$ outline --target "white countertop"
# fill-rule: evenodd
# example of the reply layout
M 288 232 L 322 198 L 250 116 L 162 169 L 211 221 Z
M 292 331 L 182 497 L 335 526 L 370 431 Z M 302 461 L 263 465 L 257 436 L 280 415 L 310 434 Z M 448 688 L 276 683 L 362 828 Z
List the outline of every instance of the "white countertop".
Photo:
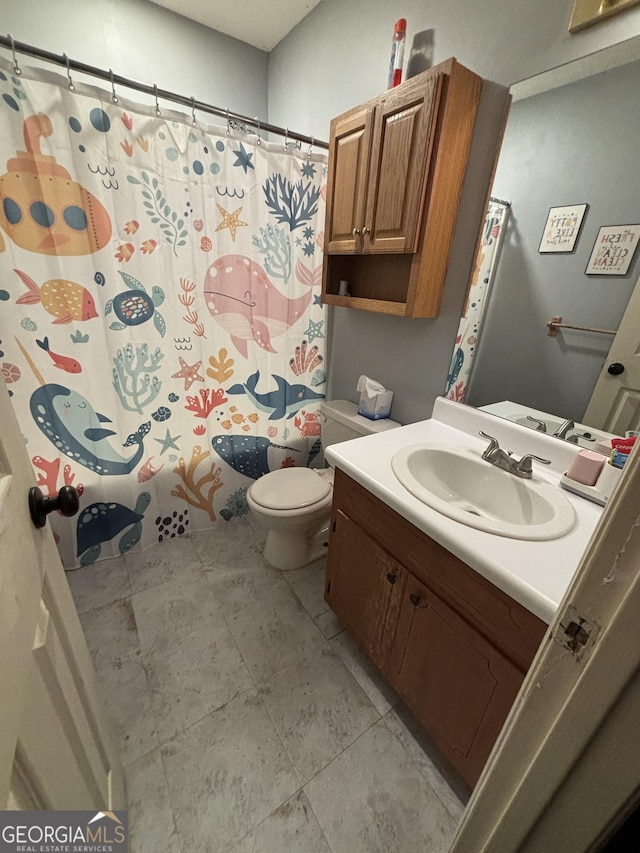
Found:
M 438 397 L 431 419 L 385 432 L 330 446 L 325 455 L 331 465 L 340 469 L 395 511 L 548 624 L 551 620 L 577 568 L 583 553 L 602 513 L 603 508 L 563 489 L 563 493 L 576 511 L 576 523 L 572 531 L 561 538 L 545 541 L 518 540 L 480 531 L 453 520 L 430 508 L 409 493 L 396 478 L 391 467 L 391 458 L 401 447 L 424 442 L 436 442 L 475 448 L 481 453 L 488 443 L 477 434 L 480 429 L 496 437 L 502 447 L 519 455 L 533 453 L 552 460 L 552 464 L 543 468 L 534 462 L 534 477 L 556 484 L 579 450 L 575 446 L 464 405 Z

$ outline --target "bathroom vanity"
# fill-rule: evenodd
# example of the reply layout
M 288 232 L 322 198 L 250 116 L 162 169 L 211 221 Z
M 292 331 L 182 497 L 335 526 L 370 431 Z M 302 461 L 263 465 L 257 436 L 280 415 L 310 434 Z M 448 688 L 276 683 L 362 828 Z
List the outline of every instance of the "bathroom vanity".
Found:
M 436 512 L 408 492 L 393 474 L 391 460 L 401 447 L 429 441 L 482 452 L 487 442 L 476 435 L 480 428 L 520 455 L 533 452 L 552 460 L 551 471 L 533 475 L 553 485 L 578 449 L 450 401 L 438 399 L 432 420 L 328 448 L 327 457 L 336 468 L 325 595 L 326 600 L 369 657 L 374 661 L 467 784 L 474 787 L 550 621 L 574 573 L 602 510 L 577 497 L 566 494 L 576 514 L 572 530 L 560 538 L 542 541 L 517 540 L 475 529 Z

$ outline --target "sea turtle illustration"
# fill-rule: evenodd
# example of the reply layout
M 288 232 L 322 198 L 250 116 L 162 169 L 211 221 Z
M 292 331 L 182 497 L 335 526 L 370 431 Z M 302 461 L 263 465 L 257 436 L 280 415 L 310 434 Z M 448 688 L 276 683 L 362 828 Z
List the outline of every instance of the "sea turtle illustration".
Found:
M 77 554 L 81 559 L 81 566 L 89 565 L 97 560 L 101 551 L 101 543 L 110 541 L 124 530 L 127 530 L 117 543 L 122 556 L 141 540 L 142 520 L 151 500 L 150 493 L 145 491 L 139 495 L 133 510 L 119 503 L 113 502 L 97 502 L 85 507 L 77 521 Z
M 121 322 L 112 322 L 110 328 L 114 330 L 121 330 L 129 326 L 137 326 L 153 318 L 154 325 L 163 338 L 166 331 L 166 324 L 162 315 L 156 309 L 163 303 L 165 296 L 164 291 L 158 286 L 154 286 L 150 297 L 141 282 L 126 272 L 118 271 L 128 289 L 118 294 L 106 303 L 105 310 L 105 317 L 113 311 Z

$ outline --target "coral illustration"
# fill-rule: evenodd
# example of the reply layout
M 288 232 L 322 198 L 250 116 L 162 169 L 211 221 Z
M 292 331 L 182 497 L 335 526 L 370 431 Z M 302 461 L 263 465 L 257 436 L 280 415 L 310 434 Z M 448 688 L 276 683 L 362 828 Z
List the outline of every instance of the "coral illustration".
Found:
M 320 194 L 320 188 L 313 185 L 311 181 L 304 183 L 302 179 L 293 184 L 282 175 L 274 172 L 272 176 L 264 182 L 263 187 L 267 206 L 279 223 L 287 223 L 292 231 L 311 219 L 317 212 L 317 204 Z
M 187 396 L 187 404 L 184 408 L 188 411 L 194 412 L 196 417 L 205 418 L 216 408 L 227 402 L 228 398 L 225 396 L 222 387 L 216 390 L 206 389 L 202 388 L 199 392 L 199 396 Z
M 300 346 L 296 346 L 294 358 L 290 358 L 289 365 L 292 371 L 298 376 L 305 372 L 309 372 L 318 366 L 323 363 L 323 357 L 318 354 L 318 346 L 315 345 L 308 349 L 307 341 L 303 340 Z
M 207 513 L 211 521 L 216 521 L 213 505 L 214 493 L 222 487 L 223 483 L 220 478 L 221 468 L 215 467 L 215 463 L 211 463 L 204 469 L 204 473 L 197 475 L 197 470 L 201 464 L 208 461 L 210 457 L 210 452 L 203 452 L 200 446 L 195 445 L 192 450 L 190 462 L 186 466 L 184 457 L 180 457 L 177 466 L 172 470 L 182 479 L 182 484 L 178 483 L 171 492 L 172 496 L 180 498 L 191 505 Z
M 50 461 L 38 455 L 32 458 L 32 463 L 34 467 L 40 469 L 37 475 L 37 484 L 42 490 L 46 497 L 53 497 L 57 495 L 59 489 L 58 483 L 61 459 L 57 458 Z M 63 481 L 62 485 L 72 485 L 76 475 L 71 473 L 71 469 L 70 465 L 66 464 L 63 469 Z M 79 483 L 76 487 L 77 494 L 81 496 L 84 490 L 83 485 Z
M 150 374 L 158 370 L 163 354 L 158 347 L 150 355 L 147 343 L 136 346 L 135 353 L 132 344 L 128 344 L 122 349 L 118 349 L 114 358 L 113 385 L 124 409 L 128 411 L 135 411 L 142 415 L 144 407 L 148 405 L 157 397 L 162 385 L 161 381 L 156 375 L 152 378 Z
M 210 366 L 206 371 L 207 375 L 221 384 L 230 378 L 234 372 L 233 367 L 234 359 L 226 357 L 229 355 L 225 348 L 221 348 L 218 353 L 218 358 L 212 355 L 209 359 Z
M 256 234 L 252 238 L 252 243 L 259 251 L 265 255 L 264 266 L 267 272 L 274 278 L 278 278 L 288 283 L 291 272 L 291 239 L 282 228 L 268 224 L 266 228 L 260 227 L 260 238 Z
M 166 241 L 171 245 L 176 256 L 178 248 L 185 245 L 188 232 L 184 227 L 184 219 L 178 219 L 178 215 L 167 202 L 156 178 L 151 179 L 146 172 L 142 170 L 141 174 L 144 184 L 137 178 L 131 175 L 127 176 L 127 180 L 133 184 L 142 186 L 143 204 L 153 224 L 158 224 L 164 235 Z M 138 138 L 138 144 L 142 144 Z
M 184 278 L 180 278 L 180 287 L 182 291 L 178 297 L 181 304 L 187 309 L 187 313 L 182 317 L 186 322 L 194 326 L 194 335 L 206 339 L 204 325 L 199 321 L 199 317 L 197 311 L 193 310 L 192 306 L 195 300 L 193 294 L 196 284 Z

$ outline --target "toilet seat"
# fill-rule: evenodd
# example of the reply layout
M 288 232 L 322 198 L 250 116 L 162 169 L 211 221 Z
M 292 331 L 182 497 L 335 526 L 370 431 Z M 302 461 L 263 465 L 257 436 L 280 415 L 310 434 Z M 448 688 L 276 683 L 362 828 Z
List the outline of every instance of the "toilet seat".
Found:
M 300 467 L 294 467 L 273 471 L 256 480 L 251 487 L 251 497 L 257 505 L 273 511 L 284 511 L 310 507 L 323 501 L 330 495 L 332 488 L 330 481 L 312 469 Z

